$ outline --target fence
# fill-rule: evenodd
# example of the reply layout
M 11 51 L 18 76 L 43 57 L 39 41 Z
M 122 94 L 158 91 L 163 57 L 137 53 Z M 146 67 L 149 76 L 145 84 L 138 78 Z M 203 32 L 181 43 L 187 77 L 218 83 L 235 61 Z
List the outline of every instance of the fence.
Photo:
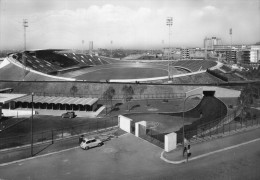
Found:
M 55 129 L 46 131 L 38 132 L 34 132 L 33 135 L 33 143 L 45 143 L 49 141 L 55 142 L 57 140 L 61 140 L 73 137 L 80 134 L 89 134 L 99 132 L 118 125 L 118 121 L 117 117 L 112 117 L 114 118 L 98 119 L 94 122 L 81 124 L 67 128 Z M 31 135 L 29 131 L 25 134 L 20 136 L 6 137 L 0 137 L 0 149 L 8 148 L 26 145 L 31 143 Z
M 147 127 L 140 124 L 139 126 L 140 126 L 144 129 L 146 129 L 146 133 L 141 133 L 139 137 L 142 137 L 140 138 L 144 139 L 153 144 L 164 149 L 164 135 L 166 135 L 161 133 L 161 132 L 156 131 L 152 129 L 147 128 Z
M 246 128 L 253 126 L 260 125 L 260 118 L 255 117 L 257 116 L 251 117 L 247 117 L 243 118 L 239 116 L 241 112 L 241 109 L 238 109 L 238 110 L 230 114 L 224 118 L 220 119 L 201 125 L 194 129 L 189 131 L 185 131 L 184 137 L 188 139 L 192 142 L 196 141 L 199 139 L 205 139 L 210 138 L 217 135 L 229 134 L 233 132 L 239 131 Z M 178 143 L 182 143 L 183 137 L 182 131 L 177 134 L 177 141 Z

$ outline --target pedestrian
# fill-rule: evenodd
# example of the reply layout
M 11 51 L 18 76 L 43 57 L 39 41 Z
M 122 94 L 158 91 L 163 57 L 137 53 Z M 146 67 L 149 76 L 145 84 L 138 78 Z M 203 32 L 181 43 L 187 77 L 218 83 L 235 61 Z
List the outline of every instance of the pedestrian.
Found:
M 184 146 L 183 151 L 183 158 L 185 154 L 186 152 L 187 154 L 187 148 L 188 147 Z
M 184 156 L 187 151 L 188 140 L 185 138 L 184 137 L 184 142 L 182 143 L 184 143 L 183 147 L 184 145 L 183 150 L 183 158 Z
M 191 149 L 190 145 L 190 143 L 187 147 L 187 161 L 188 163 L 188 158 L 191 156 L 190 147 Z
M 80 145 L 83 140 L 84 136 L 84 135 L 81 135 L 79 138 L 79 143 Z

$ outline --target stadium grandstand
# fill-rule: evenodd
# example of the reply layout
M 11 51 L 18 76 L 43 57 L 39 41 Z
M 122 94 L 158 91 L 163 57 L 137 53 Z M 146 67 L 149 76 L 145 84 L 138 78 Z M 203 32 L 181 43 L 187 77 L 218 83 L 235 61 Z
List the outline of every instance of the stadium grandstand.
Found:
M 81 80 L 90 81 L 98 81 L 125 82 L 143 81 L 146 82 L 167 82 L 169 76 L 172 78 L 178 78 L 174 82 L 186 82 L 186 80 L 182 80 L 185 76 L 189 77 L 199 73 L 205 73 L 207 69 L 219 69 L 223 71 L 228 68 L 216 61 L 202 60 L 169 60 L 145 60 L 141 59 L 131 60 L 123 60 L 88 54 L 80 54 L 64 50 L 58 50 L 54 49 L 52 50 L 46 49 L 48 50 L 42 50 L 28 51 L 10 54 L 5 60 L 5 63 L 2 63 L 0 75 L 2 76 L 1 80 L 10 80 L 12 76 L 16 80 L 25 80 L 42 81 L 48 80 L 83 81 Z M 214 79 L 219 79 L 219 76 L 215 78 L 211 78 L 215 73 L 211 74 L 206 82 L 214 82 Z M 10 75 L 12 69 L 16 69 L 13 75 Z M 121 72 L 125 75 L 117 77 Z M 235 77 L 229 79 L 232 80 L 231 81 L 237 78 Z M 109 75 L 114 73 L 114 76 Z M 218 84 L 219 80 L 216 81 Z

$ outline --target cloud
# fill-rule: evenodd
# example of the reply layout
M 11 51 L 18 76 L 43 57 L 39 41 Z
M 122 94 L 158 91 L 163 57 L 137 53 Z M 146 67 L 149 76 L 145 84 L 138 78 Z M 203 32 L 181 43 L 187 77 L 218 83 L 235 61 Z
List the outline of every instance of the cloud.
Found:
M 228 30 L 231 26 L 234 31 L 234 42 L 250 42 L 254 43 L 258 34 L 260 21 L 258 15 L 259 11 L 255 4 L 242 2 L 238 3 L 231 1 L 209 1 L 205 0 L 195 1 L 167 1 L 165 0 L 160 3 L 157 1 L 150 0 L 133 3 L 127 0 L 128 4 L 120 1 L 112 1 L 115 3 L 98 4 L 93 1 L 86 3 L 80 0 L 76 7 L 75 2 L 72 8 L 65 8 L 73 5 L 68 2 L 60 4 L 60 1 L 55 1 L 51 5 L 45 4 L 31 4 L 35 8 L 39 8 L 31 10 L 27 4 L 26 11 L 18 10 L 23 8 L 23 4 L 18 4 L 22 7 L 11 8 L 15 5 L 14 1 L 8 6 L 4 14 L 6 18 L 2 22 L 2 38 L 6 47 L 18 46 L 23 47 L 23 37 L 22 18 L 27 18 L 29 22 L 29 26 L 27 29 L 27 42 L 29 48 L 81 48 L 81 41 L 84 40 L 87 47 L 89 41 L 94 41 L 94 48 L 110 48 L 110 41 L 113 40 L 113 46 L 116 48 L 122 47 L 129 48 L 162 48 L 162 39 L 168 45 L 168 38 L 169 30 L 166 24 L 166 17 L 170 16 L 173 17 L 173 25 L 171 28 L 171 41 L 173 46 L 202 46 L 204 37 L 207 36 L 216 36 L 222 38 L 223 42 L 228 38 Z M 240 34 L 247 34 L 247 38 L 238 35 Z M 39 5 L 43 6 L 44 10 L 40 9 Z M 255 17 L 258 17 L 258 22 Z

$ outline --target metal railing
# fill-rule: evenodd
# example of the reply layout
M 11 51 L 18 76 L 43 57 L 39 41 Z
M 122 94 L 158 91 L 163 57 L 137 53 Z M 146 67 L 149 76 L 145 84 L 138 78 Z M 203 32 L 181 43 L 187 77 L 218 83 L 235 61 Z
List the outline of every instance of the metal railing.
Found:
M 143 140 L 144 139 L 153 144 L 164 149 L 164 136 L 165 134 L 161 132 L 156 131 L 152 129 L 147 128 L 144 126 L 140 124 L 138 125 L 140 126 L 144 129 L 146 129 L 146 132 L 144 133 L 140 133 L 140 134 L 139 138 L 140 136 Z
M 114 127 L 118 125 L 118 121 L 117 117 L 113 117 L 100 120 L 102 119 L 98 119 L 93 122 L 85 123 L 65 128 L 55 129 L 34 133 L 33 134 L 33 143 L 45 143 L 49 141 L 53 143 L 57 140 L 61 140 L 69 138 L 80 135 L 81 134 L 87 134 L 99 132 L 103 131 L 109 128 Z M 0 134 L 0 149 L 2 149 L 20 146 L 26 145 L 31 143 L 31 139 L 30 132 L 28 132 L 23 135 L 18 136 L 6 137 L 1 137 L 1 136 L 5 136 L 7 135 L 2 135 L 2 133 Z M 30 119 L 27 120 L 30 121 Z
M 192 142 L 197 141 L 203 139 L 211 138 L 212 136 L 216 136 L 225 134 L 229 134 L 232 132 L 240 131 L 241 130 L 249 127 L 256 126 L 260 125 L 260 117 L 252 116 L 254 117 L 246 117 L 242 118 L 242 108 L 239 108 L 232 113 L 228 115 L 223 118 L 220 118 L 216 120 L 203 124 L 189 131 L 185 131 L 185 137 L 191 141 Z M 182 132 L 178 132 L 180 133 L 177 133 L 177 142 L 180 143 L 182 142 Z

